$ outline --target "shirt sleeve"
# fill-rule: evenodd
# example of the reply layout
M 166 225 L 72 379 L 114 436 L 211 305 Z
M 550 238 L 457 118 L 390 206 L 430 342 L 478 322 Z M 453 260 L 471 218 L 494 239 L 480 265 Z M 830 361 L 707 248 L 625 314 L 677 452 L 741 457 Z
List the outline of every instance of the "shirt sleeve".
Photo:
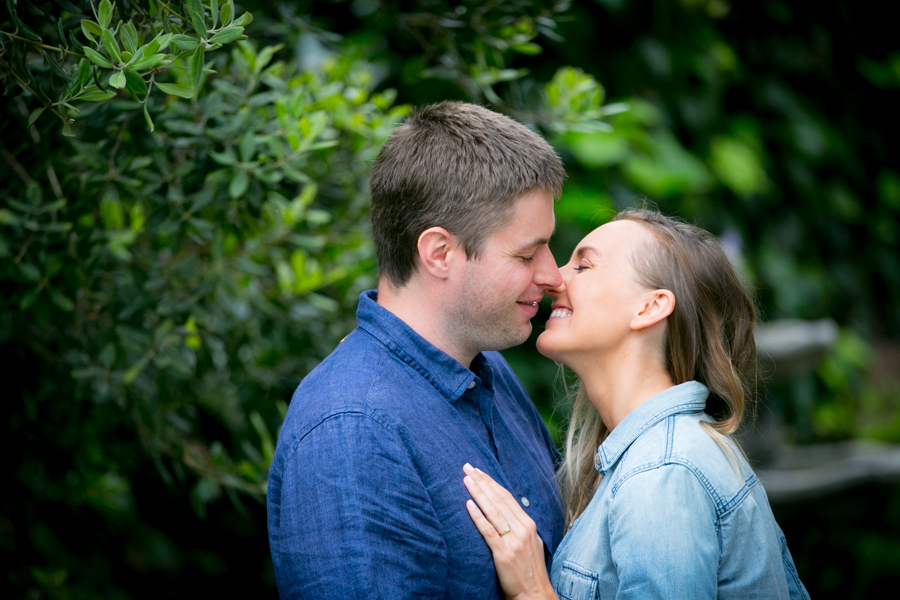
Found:
M 616 598 L 620 600 L 643 599 L 692 600 L 713 599 L 717 597 L 717 574 L 720 555 L 715 507 L 710 496 L 694 473 L 682 465 L 666 465 L 633 475 L 620 484 L 611 501 L 609 519 L 611 557 L 617 571 L 619 586 Z
M 407 453 L 394 434 L 371 418 L 360 413 L 344 413 L 325 420 L 303 438 L 284 463 L 275 531 L 270 531 L 270 542 L 280 595 L 283 600 L 303 599 L 386 598 L 394 599 L 444 597 L 447 559 L 439 522 L 427 492 Z

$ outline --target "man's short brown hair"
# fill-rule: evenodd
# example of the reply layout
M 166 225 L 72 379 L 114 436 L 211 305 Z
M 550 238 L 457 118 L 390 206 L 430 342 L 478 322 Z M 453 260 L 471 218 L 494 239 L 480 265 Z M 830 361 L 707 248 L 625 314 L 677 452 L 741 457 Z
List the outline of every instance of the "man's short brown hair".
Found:
M 374 162 L 370 180 L 373 235 L 380 274 L 396 287 L 405 286 L 417 267 L 419 234 L 430 227 L 444 227 L 459 240 L 469 260 L 478 257 L 487 238 L 508 224 L 515 200 L 527 192 L 541 189 L 558 198 L 565 175 L 561 160 L 545 140 L 515 120 L 476 105 L 457 102 L 441 102 L 418 110 L 393 132 Z

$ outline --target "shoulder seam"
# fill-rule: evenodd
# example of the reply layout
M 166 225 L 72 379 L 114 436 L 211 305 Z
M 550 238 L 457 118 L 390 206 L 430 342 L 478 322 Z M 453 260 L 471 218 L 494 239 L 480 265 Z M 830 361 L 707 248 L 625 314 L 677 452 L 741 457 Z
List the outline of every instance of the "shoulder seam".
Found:
M 328 414 L 296 440 L 291 449 L 289 454 L 285 457 L 285 461 L 290 460 L 296 452 L 299 446 L 307 436 L 317 429 L 325 422 L 334 418 L 349 415 L 357 415 L 373 422 L 377 424 L 392 436 L 394 435 L 390 428 L 373 416 L 359 410 L 345 410 Z
M 619 490 L 625 482 L 640 474 L 668 466 L 681 467 L 692 473 L 695 478 L 699 481 L 713 502 L 716 509 L 717 518 L 723 514 L 723 508 L 725 504 L 716 492 L 710 481 L 703 475 L 695 465 L 688 460 L 676 457 L 669 457 L 663 459 L 642 464 L 630 470 L 622 475 L 616 482 L 610 493 L 614 499 Z
M 290 460 L 296 452 L 299 446 L 307 436 L 319 427 L 325 422 L 333 418 L 346 415 L 358 415 L 372 421 L 384 429 L 390 435 L 394 435 L 389 426 L 368 412 L 361 410 L 342 410 L 329 413 L 321 418 L 318 423 L 312 426 L 295 440 L 290 451 L 285 458 L 285 461 Z M 376 375 L 372 380 L 364 395 L 365 400 L 364 405 L 368 408 L 368 399 L 375 382 L 381 375 Z M 385 355 L 382 354 L 377 369 L 384 361 Z

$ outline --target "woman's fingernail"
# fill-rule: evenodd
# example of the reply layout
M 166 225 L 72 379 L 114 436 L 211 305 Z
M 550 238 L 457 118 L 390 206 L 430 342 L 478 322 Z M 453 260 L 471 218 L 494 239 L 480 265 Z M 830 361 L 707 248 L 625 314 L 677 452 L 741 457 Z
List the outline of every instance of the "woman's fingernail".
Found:
M 464 482 L 468 484 L 474 484 L 474 480 L 469 476 L 468 475 L 464 477 Z
M 473 467 L 468 463 L 466 463 L 463 465 L 463 469 L 466 474 L 470 473 L 473 471 Z

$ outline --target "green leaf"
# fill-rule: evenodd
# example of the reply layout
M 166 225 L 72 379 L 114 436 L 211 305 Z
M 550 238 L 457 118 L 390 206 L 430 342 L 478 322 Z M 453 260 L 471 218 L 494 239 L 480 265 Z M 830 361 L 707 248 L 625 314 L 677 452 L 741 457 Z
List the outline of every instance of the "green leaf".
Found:
M 213 160 L 219 164 L 228 166 L 236 164 L 236 158 L 230 151 L 222 153 L 216 152 L 211 152 L 210 156 Z
M 35 266 L 29 263 L 23 262 L 19 264 L 19 269 L 21 273 L 27 280 L 35 282 L 39 281 L 41 278 L 41 274 L 39 269 Z
M 199 12 L 195 11 L 191 11 L 191 22 L 195 31 L 201 38 L 206 39 L 208 35 L 208 31 L 206 25 L 202 9 Z
M 244 27 L 248 25 L 252 22 L 253 18 L 251 13 L 246 12 L 237 19 L 231 25 Z
M 144 116 L 151 133 L 155 130 L 155 127 L 153 121 L 148 112 L 147 104 L 145 102 L 143 109 Z
M 259 74 L 271 60 L 275 53 L 284 47 L 284 44 L 279 44 L 274 46 L 268 46 L 262 49 L 257 56 L 254 68 L 254 74 Z
M 154 39 L 148 44 L 144 48 L 142 53 L 145 58 L 150 56 L 160 50 L 160 44 L 158 40 Z
M 511 45 L 510 48 L 515 51 L 521 54 L 530 55 L 536 55 L 541 54 L 542 50 L 543 50 L 541 46 L 535 43 L 525 43 L 523 44 L 519 44 Z
M 109 29 L 102 31 L 101 38 L 103 45 L 111 59 L 118 64 L 123 62 L 118 44 Z
M 194 94 L 194 89 L 190 87 L 178 84 L 170 84 L 157 82 L 156 84 L 159 89 L 168 94 L 184 98 L 192 98 Z
M 136 71 L 153 68 L 163 61 L 167 55 L 161 54 L 155 54 L 148 57 L 137 60 L 128 66 L 128 70 Z
M 233 0 L 229 0 L 224 4 L 222 6 L 220 12 L 220 20 L 222 24 L 227 26 L 231 24 L 234 16 Z
M 209 8 L 211 15 L 212 24 L 212 28 L 215 29 L 217 25 L 218 11 L 218 0 L 209 0 Z
M 120 36 L 123 44 L 126 49 L 134 55 L 136 52 L 138 40 L 138 34 L 132 21 L 130 19 L 120 30 Z
M 50 291 L 51 300 L 57 307 L 66 312 L 71 312 L 74 308 L 74 303 L 70 299 L 60 292 L 54 289 Z
M 71 124 L 69 119 L 63 118 L 63 135 L 67 137 L 74 137 L 75 135 L 72 129 Z
M 77 52 L 82 52 L 83 46 L 80 41 L 76 39 L 74 29 L 70 29 L 68 32 L 68 37 L 72 48 Z
M 125 74 L 119 71 L 112 74 L 109 79 L 109 85 L 118 89 L 124 88 L 126 83 Z
M 101 28 L 106 29 L 110 24 L 113 10 L 113 6 L 109 0 L 101 0 L 99 7 L 99 13 L 96 15 L 98 19 Z
M 165 50 L 169 45 L 174 38 L 174 34 L 170 33 L 165 34 L 158 34 L 154 41 L 159 42 L 159 49 L 153 52 Z
M 139 75 L 131 71 L 125 72 L 126 84 L 126 89 L 136 98 L 139 96 L 146 96 L 148 90 L 145 82 Z
M 188 63 L 187 79 L 190 86 L 195 89 L 199 89 L 201 81 L 204 57 L 204 52 L 202 48 L 198 48 L 190 57 Z
M 50 54 L 44 54 L 44 61 L 50 68 L 53 73 L 62 79 L 67 82 L 71 81 L 71 77 L 61 68 L 51 56 Z
M 202 16 L 204 14 L 202 5 L 201 0 L 184 0 L 183 4 L 188 14 L 196 12 Z
M 102 28 L 96 23 L 87 19 L 83 19 L 80 24 L 82 31 L 85 36 L 90 42 L 95 43 L 102 33 Z
M 72 95 L 78 94 L 87 84 L 90 78 L 90 62 L 86 59 L 80 59 L 77 72 L 69 88 Z
M 209 39 L 209 43 L 215 43 L 226 44 L 236 40 L 243 35 L 243 27 L 228 27 L 218 32 Z
M 7 2 L 8 9 L 17 29 L 19 34 L 24 36 L 34 41 L 42 41 L 41 37 L 39 36 L 22 22 L 19 18 L 16 11 L 12 6 L 12 2 Z
M 67 0 L 54 0 L 59 5 L 65 10 L 70 12 L 74 14 L 79 14 L 82 10 Z
M 41 114 L 45 111 L 45 107 L 41 107 L 32 111 L 28 119 L 27 124 L 27 128 L 30 128 Z
M 176 34 L 171 41 L 180 49 L 186 51 L 192 50 L 198 47 L 201 41 L 192 36 L 181 34 Z
M 87 57 L 95 64 L 100 67 L 110 69 L 112 68 L 112 64 L 104 57 L 98 52 L 85 46 L 84 51 Z
M 249 178 L 247 172 L 243 170 L 239 170 L 232 179 L 229 185 L 229 193 L 230 197 L 236 199 L 242 196 L 247 190 L 249 182 Z
M 95 85 L 85 88 L 83 93 L 74 98 L 74 100 L 89 101 L 102 101 L 110 99 L 116 95 L 115 91 L 107 90 L 101 90 Z

